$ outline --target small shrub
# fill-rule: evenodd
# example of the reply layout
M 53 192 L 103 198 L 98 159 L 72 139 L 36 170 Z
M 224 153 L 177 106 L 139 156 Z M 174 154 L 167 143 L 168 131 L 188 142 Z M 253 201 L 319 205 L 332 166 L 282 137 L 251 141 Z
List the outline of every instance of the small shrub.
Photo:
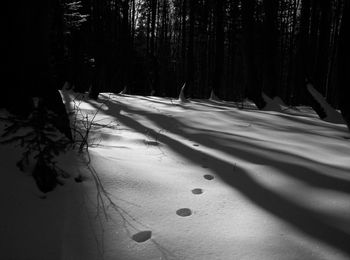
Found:
M 4 144 L 11 143 L 16 143 L 23 147 L 24 151 L 21 158 L 17 163 L 17 167 L 22 171 L 34 160 L 35 167 L 32 173 L 38 187 L 41 191 L 45 193 L 53 190 L 60 181 L 58 179 L 59 176 L 67 177 L 65 172 L 58 168 L 56 164 L 55 157 L 68 148 L 71 143 L 72 142 L 55 127 L 55 123 L 58 115 L 46 109 L 46 107 L 39 101 L 34 108 L 28 117 L 23 119 L 11 116 L 5 119 L 10 124 L 5 127 L 5 130 L 1 137 L 0 143 Z

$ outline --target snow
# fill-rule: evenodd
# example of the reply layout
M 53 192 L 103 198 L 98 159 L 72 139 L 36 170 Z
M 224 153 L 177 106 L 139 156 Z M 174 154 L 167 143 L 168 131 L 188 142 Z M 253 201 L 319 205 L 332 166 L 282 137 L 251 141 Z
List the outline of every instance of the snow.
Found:
M 108 125 L 116 120 L 114 127 L 96 127 L 92 130 L 90 152 L 91 164 L 87 167 L 86 160 L 72 151 L 59 157 L 61 167 L 72 174 L 72 178 L 66 179 L 64 184 L 43 198 L 28 173 L 21 173 L 14 165 L 20 154 L 20 148 L 0 145 L 0 167 L 3 177 L 0 184 L 2 212 L 0 219 L 0 259 L 119 259 L 123 260 L 162 259 L 350 259 L 348 244 L 350 236 L 350 151 L 349 134 L 345 125 L 326 122 L 319 119 L 314 111 L 308 107 L 300 107 L 296 110 L 289 109 L 282 113 L 274 111 L 259 111 L 250 106 L 246 109 L 240 109 L 240 104 L 225 101 L 193 100 L 189 103 L 175 102 L 171 99 L 103 93 L 98 101 L 82 100 L 81 105 L 82 112 L 93 113 L 100 108 L 95 120 L 101 125 Z M 73 107 L 74 93 L 62 90 L 62 94 L 68 110 Z M 108 198 L 99 193 L 96 184 L 96 175 L 101 182 Z M 83 175 L 83 181 L 79 183 L 73 180 L 79 174 Z

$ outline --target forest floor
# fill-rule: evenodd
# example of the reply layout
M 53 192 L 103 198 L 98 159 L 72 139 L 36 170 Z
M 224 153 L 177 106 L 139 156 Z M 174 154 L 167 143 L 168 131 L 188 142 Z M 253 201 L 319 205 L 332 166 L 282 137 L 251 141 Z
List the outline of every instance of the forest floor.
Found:
M 0 201 L 1 205 L 0 228 L 0 259 L 33 259 L 135 260 L 172 259 L 222 260 L 241 259 L 350 259 L 350 221 L 350 146 L 349 133 L 345 125 L 328 123 L 320 120 L 312 109 L 307 107 L 283 108 L 284 112 L 258 111 L 249 102 L 244 105 L 224 101 L 192 100 L 185 102 L 164 98 L 110 94 L 103 93 L 98 101 L 83 100 L 80 104 L 81 114 L 92 116 L 98 111 L 90 136 L 89 165 L 83 157 L 72 151 L 60 156 L 60 166 L 73 175 L 65 183 L 43 197 L 36 187 L 32 177 L 18 170 L 15 165 L 20 155 L 20 147 L 0 145 L 1 162 Z M 70 92 L 65 92 L 63 96 L 68 105 L 76 97 Z M 76 182 L 74 177 L 83 176 L 82 182 Z

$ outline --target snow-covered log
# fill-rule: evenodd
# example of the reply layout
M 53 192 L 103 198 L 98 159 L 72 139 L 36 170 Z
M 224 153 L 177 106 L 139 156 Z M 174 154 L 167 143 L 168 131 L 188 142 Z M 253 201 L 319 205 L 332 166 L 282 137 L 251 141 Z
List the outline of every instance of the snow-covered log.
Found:
M 261 110 L 268 111 L 282 112 L 282 110 L 281 105 L 284 104 L 284 103 L 281 98 L 277 97 L 276 97 L 273 99 L 272 99 L 263 92 L 262 91 L 262 95 L 263 99 L 266 103 L 265 107 Z
M 341 114 L 333 108 L 319 92 L 314 88 L 312 84 L 308 83 L 307 86 L 307 88 L 310 93 L 313 97 L 320 105 L 324 111 L 326 115 L 326 116 L 323 120 L 331 123 L 340 124 L 346 124 L 346 123 Z

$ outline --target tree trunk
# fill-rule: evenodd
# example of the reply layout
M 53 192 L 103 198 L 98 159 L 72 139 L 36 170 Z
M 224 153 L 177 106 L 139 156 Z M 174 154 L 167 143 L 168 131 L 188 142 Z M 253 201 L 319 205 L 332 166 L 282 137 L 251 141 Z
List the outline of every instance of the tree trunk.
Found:
M 182 75 L 185 75 L 186 67 L 186 39 L 187 41 L 186 32 L 186 25 L 187 7 L 187 0 L 183 0 L 182 2 L 181 15 L 182 15 L 181 22 L 181 37 L 182 35 L 181 44 L 181 63 Z
M 225 0 L 218 0 L 216 1 L 215 12 L 215 33 L 216 31 L 215 38 L 215 66 L 212 85 L 214 90 L 216 94 L 221 94 L 219 95 L 223 96 L 222 86 L 223 78 L 222 80 L 223 75 L 224 55 L 224 33 L 223 18 L 223 14 L 225 2 Z
M 343 17 L 340 32 L 339 38 L 338 61 L 338 73 L 339 77 L 338 82 L 338 86 L 340 95 L 339 102 L 341 111 L 343 116 L 347 123 L 349 129 L 350 131 L 350 107 L 349 96 L 344 93 L 348 93 L 348 89 L 350 85 L 350 60 L 349 62 L 350 53 L 349 49 L 350 44 L 350 40 L 348 36 L 348 32 L 350 31 L 350 2 L 345 0 L 344 4 Z
M 242 2 L 242 16 L 243 38 L 242 45 L 244 64 L 246 91 L 246 96 L 252 100 L 260 110 L 266 105 L 262 98 L 261 91 L 261 83 L 260 85 L 257 78 L 256 57 L 256 51 L 254 42 L 255 42 L 254 36 L 255 22 L 254 16 L 255 4 L 255 0 L 246 0 Z
M 193 94 L 192 91 L 193 91 L 194 79 L 194 50 L 194 33 L 195 13 L 195 5 L 196 7 L 195 1 L 197 0 L 191 0 L 189 4 L 189 37 L 187 51 L 187 66 L 186 87 L 186 91 L 187 95 Z
M 156 26 L 156 22 L 157 4 L 157 0 L 151 0 L 151 37 L 150 42 L 151 40 L 150 47 L 150 52 L 151 56 L 154 56 L 155 54 L 155 38 Z
M 310 55 L 309 51 L 310 47 L 309 36 L 309 29 L 310 25 L 309 21 L 310 17 L 310 7 L 311 3 L 310 0 L 302 0 L 301 12 L 300 19 L 300 26 L 299 33 L 297 36 L 296 48 L 295 69 L 294 83 L 292 87 L 294 91 L 293 92 L 292 104 L 305 103 L 305 83 L 306 79 L 310 74 L 309 69 L 310 59 Z
M 278 46 L 277 16 L 278 8 L 278 1 L 270 0 L 264 0 L 263 3 L 265 12 L 264 25 L 264 47 L 263 70 L 263 88 L 270 97 L 275 97 L 273 96 L 279 95 L 277 85 L 279 81 L 279 73 L 277 68 Z
M 324 96 L 326 95 L 327 79 L 327 71 L 329 60 L 328 61 L 329 55 L 330 33 L 331 27 L 330 18 L 331 4 L 331 0 L 325 0 L 319 1 L 321 16 L 320 15 L 319 31 L 319 37 L 318 42 L 319 42 L 316 62 L 315 67 L 315 86 L 318 91 Z
M 40 97 L 47 109 L 56 113 L 57 117 L 54 123 L 55 127 L 71 139 L 70 127 L 68 117 L 60 95 L 58 91 L 61 87 L 61 82 L 55 75 L 52 59 L 53 44 L 50 37 L 54 17 L 52 8 L 54 8 L 53 1 L 45 0 L 47 1 L 33 2 L 24 1 L 17 3 L 16 12 L 11 12 L 11 23 L 10 28 L 17 30 L 9 32 L 9 47 L 15 48 L 13 54 L 8 57 L 11 61 L 7 71 L 12 79 L 11 84 L 11 88 L 5 99 L 9 100 L 5 106 L 14 114 L 26 117 L 33 111 L 33 97 Z

